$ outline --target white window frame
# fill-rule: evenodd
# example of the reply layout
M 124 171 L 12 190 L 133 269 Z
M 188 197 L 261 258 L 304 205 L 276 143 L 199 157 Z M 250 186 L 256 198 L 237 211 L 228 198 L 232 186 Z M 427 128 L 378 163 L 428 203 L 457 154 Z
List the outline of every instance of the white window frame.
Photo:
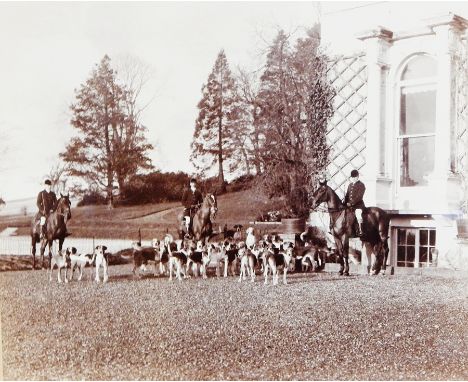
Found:
M 433 133 L 411 134 L 400 135 L 401 109 L 401 96 L 403 88 L 413 88 L 415 91 L 424 89 L 430 91 L 435 91 L 437 96 L 437 75 L 414 79 L 402 80 L 403 72 L 411 61 L 421 56 L 427 56 L 434 60 L 436 59 L 431 55 L 426 53 L 419 53 L 413 55 L 405 60 L 397 73 L 397 79 L 395 89 L 395 104 L 394 149 L 395 187 L 396 195 L 406 199 L 413 199 L 418 193 L 423 192 L 428 189 L 428 185 L 410 186 L 401 186 L 401 164 L 400 160 L 401 156 L 401 140 L 404 138 L 409 138 L 428 137 L 433 136 L 437 139 L 435 130 Z
M 429 235 L 431 230 L 435 231 L 435 242 L 433 247 L 437 249 L 437 231 L 436 227 L 429 226 L 429 227 L 400 226 L 392 227 L 393 231 L 392 233 L 395 239 L 394 242 L 394 266 L 405 268 L 420 268 L 429 267 L 435 265 L 431 262 L 427 261 L 424 266 L 420 267 L 419 265 L 420 261 L 420 256 L 419 252 L 421 247 L 432 247 L 429 245 L 430 241 L 430 236 L 428 236 L 428 245 L 420 245 L 420 231 L 424 230 L 428 231 Z M 398 265 L 398 229 L 410 230 L 415 232 L 415 246 L 414 244 L 415 251 L 415 255 L 413 267 L 409 267 L 406 265 Z M 430 257 L 429 252 L 428 254 L 428 260 Z

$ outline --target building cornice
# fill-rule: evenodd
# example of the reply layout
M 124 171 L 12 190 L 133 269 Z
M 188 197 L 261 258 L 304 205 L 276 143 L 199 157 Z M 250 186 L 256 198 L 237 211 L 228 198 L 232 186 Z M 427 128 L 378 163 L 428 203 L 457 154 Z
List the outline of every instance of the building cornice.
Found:
M 385 40 L 390 42 L 393 36 L 393 32 L 386 28 L 381 26 L 377 26 L 377 27 L 361 32 L 356 36 L 356 38 L 362 41 L 372 38 L 376 38 Z
M 468 20 L 460 16 L 450 12 L 450 13 L 426 19 L 423 20 L 428 27 L 432 28 L 446 25 L 457 29 L 463 31 L 468 28 Z

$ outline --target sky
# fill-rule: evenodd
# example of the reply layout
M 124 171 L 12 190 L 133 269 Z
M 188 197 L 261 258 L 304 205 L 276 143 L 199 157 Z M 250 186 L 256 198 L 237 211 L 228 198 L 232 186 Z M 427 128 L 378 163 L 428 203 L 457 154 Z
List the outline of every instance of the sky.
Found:
M 146 85 L 142 98 L 143 103 L 150 102 L 142 117 L 144 123 L 149 129 L 146 137 L 156 148 L 150 155 L 155 166 L 163 171 L 193 171 L 189 162 L 190 148 L 202 85 L 207 79 L 219 51 L 223 48 L 233 71 L 239 65 L 252 71 L 261 67 L 261 54 L 280 28 L 290 31 L 306 26 L 311 27 L 317 19 L 317 5 L 311 2 L 293 3 L 213 3 L 180 2 L 162 3 L 109 2 L 101 3 L 0 3 L 0 44 L 2 53 L 0 61 L 0 151 L 2 158 L 0 165 L 0 197 L 7 201 L 34 196 L 42 187 L 43 180 L 74 133 L 69 121 L 71 116 L 69 107 L 74 99 L 74 91 L 88 78 L 93 67 L 107 53 L 115 63 L 128 55 L 151 67 L 151 79 Z
M 395 30 L 415 27 L 424 18 L 451 11 L 468 18 L 468 2 L 321 2 L 229 2 L 32 2 L 0 2 L 0 197 L 7 201 L 33 197 L 43 188 L 42 183 L 50 169 L 58 163 L 58 156 L 75 133 L 70 124 L 70 106 L 74 100 L 74 90 L 86 81 L 95 65 L 107 54 L 116 65 L 127 56 L 150 68 L 151 78 L 145 86 L 141 99 L 142 104 L 149 103 L 142 116 L 142 121 L 148 127 L 147 140 L 156 147 L 150 154 L 155 167 L 163 171 L 194 171 L 189 161 L 190 149 L 202 86 L 206 81 L 220 50 L 224 49 L 233 72 L 239 66 L 251 71 L 261 69 L 265 50 L 280 28 L 298 36 L 321 18 L 323 45 L 332 52 L 345 53 L 362 49 L 362 42 L 356 39 L 355 32 L 381 25 Z

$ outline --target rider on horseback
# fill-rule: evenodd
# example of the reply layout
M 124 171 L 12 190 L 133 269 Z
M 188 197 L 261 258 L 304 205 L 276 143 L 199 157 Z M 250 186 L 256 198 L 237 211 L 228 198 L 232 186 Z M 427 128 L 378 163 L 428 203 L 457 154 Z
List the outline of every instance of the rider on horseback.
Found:
M 41 239 L 45 236 L 46 232 L 46 221 L 52 211 L 53 212 L 55 210 L 57 202 L 57 198 L 55 194 L 51 189 L 51 181 L 47 178 L 44 183 L 45 187 L 37 196 L 37 206 L 39 211 L 36 215 L 36 220 L 38 220 L 40 225 L 41 231 L 40 229 L 41 234 L 40 235 Z
M 201 193 L 197 188 L 197 180 L 192 178 L 190 181 L 190 188 L 185 190 L 182 197 L 182 203 L 185 208 L 183 214 L 183 219 L 186 226 L 187 234 L 190 236 L 192 219 L 195 213 L 200 206 L 203 202 L 203 197 Z
M 362 238 L 362 211 L 366 208 L 364 203 L 363 198 L 365 191 L 365 186 L 359 179 L 359 172 L 355 169 L 351 171 L 350 184 L 349 184 L 345 198 L 343 202 L 345 206 L 351 208 L 352 211 L 355 211 L 355 215 L 358 223 L 357 228 L 357 235 Z

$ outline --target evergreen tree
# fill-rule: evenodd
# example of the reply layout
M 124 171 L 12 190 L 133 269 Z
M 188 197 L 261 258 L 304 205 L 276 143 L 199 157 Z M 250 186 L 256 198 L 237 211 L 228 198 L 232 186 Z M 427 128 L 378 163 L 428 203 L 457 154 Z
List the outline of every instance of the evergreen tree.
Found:
M 260 117 L 265 140 L 262 152 L 264 166 L 263 185 L 269 196 L 283 196 L 290 213 L 297 215 L 304 215 L 308 213 L 307 194 L 313 189 L 316 175 L 325 169 L 328 164 L 329 148 L 326 141 L 326 132 L 327 124 L 333 113 L 332 101 L 334 92 L 326 77 L 326 58 L 319 50 L 319 35 L 316 28 L 309 30 L 305 38 L 298 39 L 294 48 L 290 48 L 289 37 L 281 30 L 269 49 L 266 66 L 261 79 L 259 98 L 261 113 Z
M 191 160 L 198 171 L 202 174 L 212 169 L 217 165 L 219 188 L 221 192 L 225 191 L 224 172 L 224 163 L 232 159 L 235 145 L 233 138 L 233 131 L 239 127 L 242 111 L 236 82 L 229 68 L 225 53 L 221 50 L 206 83 L 202 89 L 202 98 L 198 104 L 199 113 L 196 121 L 193 139 L 191 146 L 192 150 Z

